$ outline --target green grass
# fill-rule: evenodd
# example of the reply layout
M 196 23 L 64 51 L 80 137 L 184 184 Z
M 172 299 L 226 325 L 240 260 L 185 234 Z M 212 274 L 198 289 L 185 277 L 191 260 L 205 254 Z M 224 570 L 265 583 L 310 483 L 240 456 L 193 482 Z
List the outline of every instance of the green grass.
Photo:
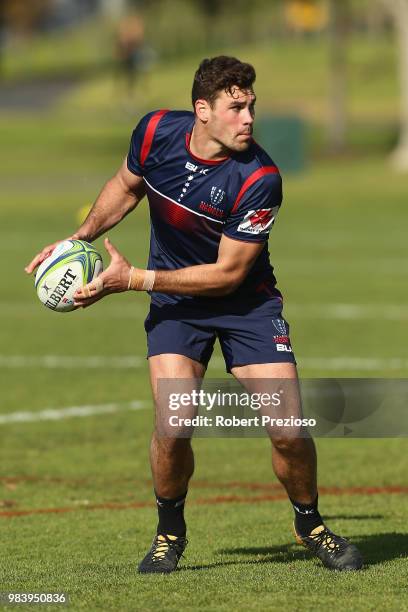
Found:
M 23 37 L 23 36 L 11 38 L 3 51 L 3 62 L 2 79 L 8 82 L 37 78 L 45 79 L 79 75 L 107 67 L 112 61 L 114 42 L 112 25 L 101 19 L 89 20 L 76 27 Z
M 331 527 L 356 541 L 366 558 L 366 569 L 359 575 L 332 575 L 292 543 L 290 507 L 285 500 L 257 500 L 266 492 L 248 489 L 246 483 L 272 484 L 268 441 L 261 439 L 196 439 L 197 469 L 187 508 L 190 543 L 179 573 L 166 577 L 137 576 L 135 566 L 149 545 L 156 525 L 148 461 L 148 440 L 152 425 L 143 322 L 148 305 L 145 295 L 116 295 L 85 311 L 62 315 L 47 311 L 37 302 L 32 279 L 23 275 L 24 264 L 45 244 L 73 232 L 79 208 L 90 202 L 124 157 L 136 116 L 107 108 L 93 116 L 87 112 L 74 114 L 71 107 L 48 115 L 2 115 L 0 119 L 3 146 L 0 151 L 0 250 L 6 273 L 0 291 L 0 373 L 2 385 L 1 414 L 117 402 L 124 408 L 111 415 L 2 425 L 0 512 L 66 508 L 69 512 L 0 517 L 2 551 L 1 590 L 66 591 L 71 597 L 71 609 L 134 610 L 256 610 L 303 609 L 406 610 L 407 497 L 397 493 L 321 495 L 321 508 Z M 285 177 L 285 202 L 269 242 L 271 255 L 285 299 L 285 314 L 291 324 L 291 335 L 303 377 L 332 376 L 406 377 L 407 371 L 406 197 L 407 177 L 392 173 L 385 158 L 375 149 L 368 155 L 312 162 L 305 174 Z M 384 487 L 406 483 L 406 440 L 322 440 L 318 440 L 319 478 L 322 487 Z M 145 201 L 124 223 L 110 232 L 111 240 L 137 265 L 146 262 L 148 243 L 148 211 Z M 161 69 L 152 76 L 152 95 L 142 102 L 162 106 L 169 91 L 177 92 L 171 103 L 186 105 L 184 86 L 192 65 L 187 61 L 173 74 Z M 134 367 L 89 367 L 42 367 L 36 359 L 48 355 L 82 357 L 141 357 Z M 386 95 L 375 102 L 380 119 L 392 109 L 396 99 Z M 265 103 L 268 59 L 260 59 L 259 87 Z M 286 70 L 300 80 L 302 69 L 288 51 Z M 208 375 L 225 377 L 219 350 Z M 136 411 L 126 410 L 126 402 L 142 399 L 146 407 Z M 149 503 L 141 507 L 92 509 L 94 505 L 122 505 Z M 218 496 L 240 496 L 241 501 L 210 502 Z M 339 356 L 345 359 L 341 368 L 330 365 Z M 362 97 L 355 106 L 367 104 Z
M 39 515 L 2 519 L 2 545 L 5 552 L 2 574 L 2 590 L 69 592 L 72 609 L 152 610 L 157 608 L 227 610 L 233 606 L 240 610 L 278 609 L 282 606 L 322 610 L 329 606 L 337 610 L 336 601 L 351 596 L 350 610 L 374 609 L 374 603 L 387 610 L 403 610 L 406 594 L 404 572 L 407 537 L 405 526 L 406 500 L 400 495 L 388 495 L 341 497 L 323 496 L 321 504 L 329 523 L 358 544 L 366 558 L 367 568 L 358 576 L 329 574 L 293 543 L 290 529 L 291 513 L 285 501 L 251 503 L 250 499 L 256 495 L 245 490 L 245 482 L 267 483 L 271 481 L 266 441 L 257 440 L 198 440 L 195 445 L 197 459 L 196 484 L 191 487 L 187 512 L 190 542 L 180 572 L 169 577 L 140 577 L 135 572 L 136 564 L 147 548 L 154 528 L 154 507 L 113 510 L 91 510 L 93 504 L 123 504 L 151 500 L 146 448 L 151 416 L 141 413 L 131 417 L 126 415 L 85 420 L 71 420 L 62 424 L 9 427 L 2 451 L 2 463 L 10 474 L 36 475 L 37 481 L 17 481 L 4 487 L 11 509 L 50 508 L 74 508 L 72 513 Z M 348 441 L 334 443 L 319 441 L 322 483 L 342 486 L 402 482 L 403 464 L 378 481 L 378 454 L 400 465 L 405 446 L 403 441 Z M 232 493 L 248 498 L 246 503 L 203 504 L 198 501 Z M 243 484 L 231 490 L 224 483 L 238 480 Z M 353 465 L 352 475 L 345 468 Z M 339 453 L 344 457 L 339 467 Z

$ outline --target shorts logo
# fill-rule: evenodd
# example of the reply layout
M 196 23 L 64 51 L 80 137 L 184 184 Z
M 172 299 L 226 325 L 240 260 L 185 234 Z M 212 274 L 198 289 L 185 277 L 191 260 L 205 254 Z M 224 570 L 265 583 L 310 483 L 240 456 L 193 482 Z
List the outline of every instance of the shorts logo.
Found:
M 286 335 L 274 335 L 273 338 L 275 343 L 288 344 L 289 342 L 289 337 Z
M 276 319 L 272 319 L 272 323 L 279 335 L 274 335 L 273 339 L 276 345 L 276 350 L 279 352 L 288 352 L 293 353 L 292 349 L 288 335 L 288 331 L 286 323 L 283 319 L 280 318 Z
M 292 352 L 292 349 L 290 345 L 282 344 L 278 343 L 277 345 L 276 343 L 276 350 L 280 352 Z
M 273 208 L 248 211 L 239 226 L 238 230 L 246 233 L 255 234 L 267 233 L 269 227 L 273 224 L 278 207 Z
M 210 194 L 211 205 L 216 206 L 220 205 L 223 201 L 226 195 L 224 191 L 216 186 L 212 186 Z
M 276 319 L 272 319 L 272 323 L 275 328 L 279 334 L 279 335 L 283 336 L 287 336 L 288 331 L 287 333 L 286 325 L 284 320 L 280 318 Z

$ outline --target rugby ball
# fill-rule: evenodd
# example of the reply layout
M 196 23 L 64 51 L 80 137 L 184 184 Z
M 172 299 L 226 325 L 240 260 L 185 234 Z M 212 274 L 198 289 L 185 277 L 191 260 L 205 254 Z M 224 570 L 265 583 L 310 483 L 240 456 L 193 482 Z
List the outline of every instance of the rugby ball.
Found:
M 57 245 L 52 254 L 43 261 L 36 272 L 35 285 L 39 299 L 46 307 L 58 312 L 68 312 L 75 309 L 73 296 L 78 289 L 90 282 L 102 272 L 103 268 L 102 257 L 92 244 L 79 240 L 65 240 Z

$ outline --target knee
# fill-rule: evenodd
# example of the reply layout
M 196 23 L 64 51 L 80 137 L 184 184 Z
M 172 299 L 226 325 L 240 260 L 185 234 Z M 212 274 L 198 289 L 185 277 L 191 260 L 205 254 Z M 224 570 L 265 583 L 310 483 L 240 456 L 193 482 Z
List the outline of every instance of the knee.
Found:
M 277 437 L 271 438 L 272 446 L 278 451 L 283 454 L 290 455 L 296 455 L 304 453 L 306 443 L 305 439 L 297 437 L 288 437 L 281 436 Z

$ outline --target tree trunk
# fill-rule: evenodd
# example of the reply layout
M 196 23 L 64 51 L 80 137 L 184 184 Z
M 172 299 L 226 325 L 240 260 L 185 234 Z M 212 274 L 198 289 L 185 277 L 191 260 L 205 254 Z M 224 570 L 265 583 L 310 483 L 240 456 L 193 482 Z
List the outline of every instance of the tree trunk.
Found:
M 330 82 L 329 105 L 328 143 L 331 150 L 335 152 L 339 152 L 345 148 L 346 140 L 347 116 L 347 103 L 346 99 L 347 89 L 347 66 L 346 55 L 348 26 L 349 0 L 330 0 L 329 57 Z
M 399 141 L 396 149 L 392 154 L 392 161 L 395 167 L 402 171 L 408 171 L 408 0 L 387 0 L 387 7 L 394 19 L 398 42 L 399 52 L 400 85 L 401 89 L 400 96 L 400 130 Z
M 4 0 L 0 0 L 0 82 L 3 77 L 4 67 L 3 62 L 4 64 L 4 48 L 6 33 L 6 28 Z

